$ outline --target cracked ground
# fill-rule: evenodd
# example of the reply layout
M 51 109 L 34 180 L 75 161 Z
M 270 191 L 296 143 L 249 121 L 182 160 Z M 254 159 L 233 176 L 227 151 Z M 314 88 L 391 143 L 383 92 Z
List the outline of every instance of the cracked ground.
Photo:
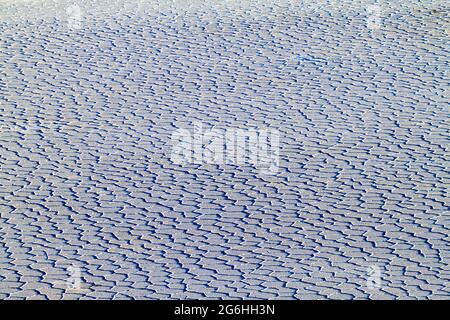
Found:
M 380 20 L 370 18 L 369 1 L 164 1 L 80 1 L 75 11 L 71 2 L 43 0 L 1 1 L 0 6 L 0 299 L 381 299 L 450 299 L 449 235 L 449 61 L 449 7 L 442 1 L 380 1 Z M 177 129 L 189 129 L 198 122 L 209 128 L 274 128 L 280 132 L 279 167 L 277 175 L 262 174 L 252 165 L 177 163 L 171 161 L 171 136 Z M 73 289 L 66 284 L 77 267 L 81 286 Z M 367 286 L 373 270 L 380 280 L 375 286 Z

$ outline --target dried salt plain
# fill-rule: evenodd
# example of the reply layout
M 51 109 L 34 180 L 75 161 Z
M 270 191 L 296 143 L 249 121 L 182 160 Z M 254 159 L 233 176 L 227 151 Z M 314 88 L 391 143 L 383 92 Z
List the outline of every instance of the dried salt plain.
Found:
M 449 60 L 449 8 L 444 1 L 379 1 L 380 11 L 368 1 L 163 1 L 80 1 L 5 1 L 0 1 L 1 62 L 0 94 L 0 299 L 129 299 L 223 299 L 260 298 L 283 299 L 450 299 L 449 216 Z M 239 164 L 173 163 L 171 135 L 180 128 L 191 129 L 196 122 L 208 128 L 274 128 L 280 132 L 278 173 L 268 174 L 251 163 Z

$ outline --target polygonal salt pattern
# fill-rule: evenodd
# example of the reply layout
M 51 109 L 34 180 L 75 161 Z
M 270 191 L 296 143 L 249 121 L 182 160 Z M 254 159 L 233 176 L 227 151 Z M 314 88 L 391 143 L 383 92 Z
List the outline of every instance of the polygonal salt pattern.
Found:
M 356 299 L 449 299 L 449 172 L 448 35 L 449 9 L 442 1 L 382 2 L 379 29 L 367 27 L 369 1 L 166 1 L 82 1 L 74 9 L 70 1 L 8 1 L 1 2 L 0 159 L 0 299 L 143 299 Z M 175 164 L 170 159 L 172 133 L 179 128 L 190 129 L 197 121 L 210 128 L 276 128 L 280 133 L 280 169 L 276 175 L 263 175 L 253 165 Z M 81 289 L 67 289 L 68 267 L 77 265 L 81 274 Z M 368 268 L 375 266 L 380 271 L 381 283 L 378 288 L 367 288 Z

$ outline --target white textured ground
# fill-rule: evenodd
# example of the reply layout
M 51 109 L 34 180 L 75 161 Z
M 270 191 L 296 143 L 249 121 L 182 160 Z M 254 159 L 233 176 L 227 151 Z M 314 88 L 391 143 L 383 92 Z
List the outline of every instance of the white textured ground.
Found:
M 0 55 L 0 298 L 368 298 L 450 298 L 449 236 L 449 77 L 449 8 L 444 1 L 382 1 L 380 29 L 367 28 L 369 1 L 163 1 L 89 1 L 79 2 L 80 20 L 69 1 L 0 1 L 1 50 Z M 276 175 L 261 175 L 251 165 L 177 165 L 170 161 L 170 135 L 178 128 L 190 128 L 195 121 L 216 128 L 275 128 L 280 131 L 280 172 Z M 80 267 L 82 290 L 67 290 L 68 266 Z M 368 268 L 380 269 L 380 288 L 367 288 Z

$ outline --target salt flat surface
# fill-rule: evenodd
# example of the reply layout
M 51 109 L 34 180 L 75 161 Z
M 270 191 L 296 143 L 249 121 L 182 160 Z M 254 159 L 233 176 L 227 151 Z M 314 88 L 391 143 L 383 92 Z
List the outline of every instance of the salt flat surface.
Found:
M 6 1 L 0 1 L 1 65 L 0 93 L 0 298 L 146 298 L 150 299 L 207 298 L 339 298 L 425 298 L 448 299 L 450 294 L 449 241 L 449 146 L 448 47 L 449 9 L 443 1 L 381 2 L 381 20 L 369 20 L 369 1 L 171 1 L 162 3 L 130 1 L 81 1 L 76 8 L 68 1 Z M 178 164 L 171 161 L 171 135 L 179 128 L 189 129 L 196 123 L 215 128 L 274 128 L 280 132 L 279 173 L 266 175 L 252 165 Z M 80 276 L 80 288 L 66 287 L 74 276 Z

